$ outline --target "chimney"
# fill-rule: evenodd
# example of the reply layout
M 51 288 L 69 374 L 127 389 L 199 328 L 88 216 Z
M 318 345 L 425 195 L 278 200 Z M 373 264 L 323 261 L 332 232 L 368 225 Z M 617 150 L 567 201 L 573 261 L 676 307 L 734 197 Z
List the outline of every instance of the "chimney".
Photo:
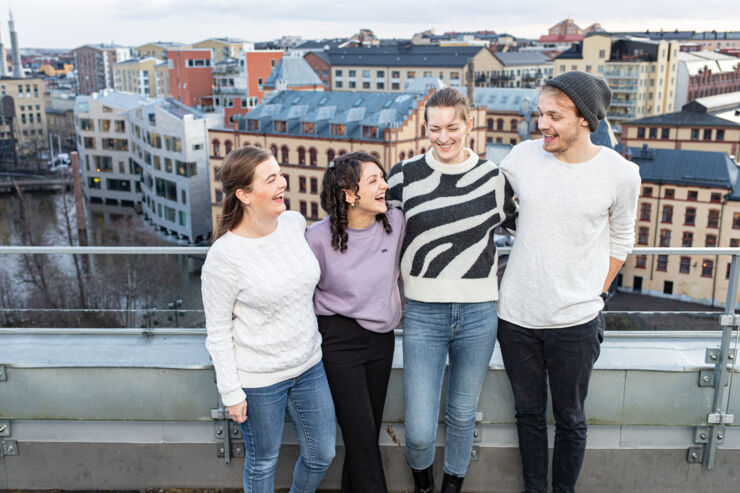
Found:
M 24 74 L 22 69 L 22 65 L 18 40 L 11 11 L 9 14 L 9 25 L 11 45 L 13 65 L 13 78 L 23 78 Z
M 0 25 L 0 76 L 7 76 L 8 74 L 7 59 L 7 55 L 3 41 L 1 31 L 1 22 Z

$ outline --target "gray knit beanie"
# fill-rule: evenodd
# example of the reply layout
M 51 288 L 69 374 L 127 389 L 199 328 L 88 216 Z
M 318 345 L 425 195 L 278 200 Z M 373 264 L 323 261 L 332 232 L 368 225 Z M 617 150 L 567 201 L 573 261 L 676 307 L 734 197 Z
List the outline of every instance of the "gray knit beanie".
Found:
M 572 100 L 580 113 L 588 121 L 591 132 L 596 130 L 600 120 L 604 118 L 612 97 L 612 93 L 604 79 L 581 71 L 569 71 L 546 81 L 543 86 L 551 86 L 561 90 Z

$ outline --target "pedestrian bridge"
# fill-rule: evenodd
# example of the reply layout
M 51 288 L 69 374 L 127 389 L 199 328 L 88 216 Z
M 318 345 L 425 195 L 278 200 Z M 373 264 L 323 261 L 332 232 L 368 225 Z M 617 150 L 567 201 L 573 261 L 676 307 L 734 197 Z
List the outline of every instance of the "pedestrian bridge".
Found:
M 225 418 L 216 390 L 214 372 L 204 345 L 205 329 L 15 328 L 0 328 L 0 489 L 27 490 L 136 490 L 148 488 L 241 488 L 243 452 L 239 428 Z M 739 383 L 734 381 L 738 324 L 733 305 L 728 312 L 705 315 L 715 320 L 716 330 L 692 331 L 607 331 L 586 402 L 589 425 L 588 450 L 579 483 L 580 492 L 738 492 L 737 468 L 740 463 L 740 436 L 732 413 L 740 407 Z M 490 364 L 480 401 L 473 456 L 463 490 L 474 492 L 519 492 L 522 488 L 512 396 L 497 347 Z M 401 329 L 397 331 L 390 390 L 386 403 L 381 444 L 390 491 L 413 491 L 404 453 Z M 287 488 L 298 449 L 294 431 L 286 425 L 276 487 Z M 340 437 L 338 453 L 321 487 L 329 491 L 339 489 L 342 451 Z M 181 253 L 203 253 L 203 249 L 180 247 L 136 249 L 136 254 Z M 43 247 L 0 247 L 0 254 L 49 252 Z M 737 272 L 734 255 L 729 292 L 737 293 Z M 102 247 L 72 248 L 70 252 L 100 253 Z M 740 249 L 711 249 L 712 254 L 740 254 Z M 634 253 L 671 253 L 669 249 L 635 249 Z M 438 446 L 444 445 L 444 424 L 439 425 Z M 440 452 L 434 469 L 441 475 Z M 691 249 L 692 253 L 702 254 L 710 249 Z M 122 254 L 114 248 L 105 253 Z

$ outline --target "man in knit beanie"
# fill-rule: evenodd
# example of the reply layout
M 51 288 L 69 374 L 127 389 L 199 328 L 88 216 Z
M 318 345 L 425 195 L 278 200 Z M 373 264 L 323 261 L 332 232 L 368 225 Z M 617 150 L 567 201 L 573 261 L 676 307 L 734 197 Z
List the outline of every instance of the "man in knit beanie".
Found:
M 602 314 L 608 290 L 634 243 L 634 227 L 640 180 L 638 167 L 611 149 L 593 144 L 589 137 L 604 117 L 611 100 L 611 92 L 603 78 L 573 70 L 547 81 L 541 89 L 538 102 L 538 128 L 544 138 L 525 141 L 515 146 L 500 166 L 520 201 L 516 240 L 502 281 L 497 309 L 499 317 L 498 336 L 506 370 L 514 393 L 520 451 L 526 493 L 547 492 L 548 446 L 546 423 L 547 381 L 551 392 L 556 428 L 552 469 L 552 492 L 557 493 L 574 492 L 586 449 L 586 423 L 584 405 L 593 364 L 598 357 L 605 324 Z

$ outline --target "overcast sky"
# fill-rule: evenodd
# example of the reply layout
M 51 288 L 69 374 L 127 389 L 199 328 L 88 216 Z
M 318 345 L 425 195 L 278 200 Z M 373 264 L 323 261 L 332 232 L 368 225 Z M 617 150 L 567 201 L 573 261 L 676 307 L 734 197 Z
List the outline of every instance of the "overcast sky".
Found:
M 432 28 L 438 33 L 447 31 L 490 30 L 509 33 L 521 37 L 537 37 L 558 21 L 570 16 L 582 29 L 597 21 L 609 31 L 642 30 L 740 30 L 740 10 L 734 0 L 704 0 L 700 2 L 679 0 L 623 0 L 611 1 L 579 0 L 544 3 L 524 0 L 493 1 L 449 0 L 364 0 L 315 0 L 311 1 L 281 0 L 11 0 L 0 2 L 3 39 L 9 46 L 7 6 L 12 9 L 22 48 L 73 48 L 86 43 L 112 42 L 133 46 L 156 40 L 194 42 L 211 37 L 236 37 L 252 41 L 267 41 L 286 35 L 298 35 L 306 39 L 328 37 L 347 37 L 362 28 L 370 28 L 380 37 L 410 37 L 416 32 Z

